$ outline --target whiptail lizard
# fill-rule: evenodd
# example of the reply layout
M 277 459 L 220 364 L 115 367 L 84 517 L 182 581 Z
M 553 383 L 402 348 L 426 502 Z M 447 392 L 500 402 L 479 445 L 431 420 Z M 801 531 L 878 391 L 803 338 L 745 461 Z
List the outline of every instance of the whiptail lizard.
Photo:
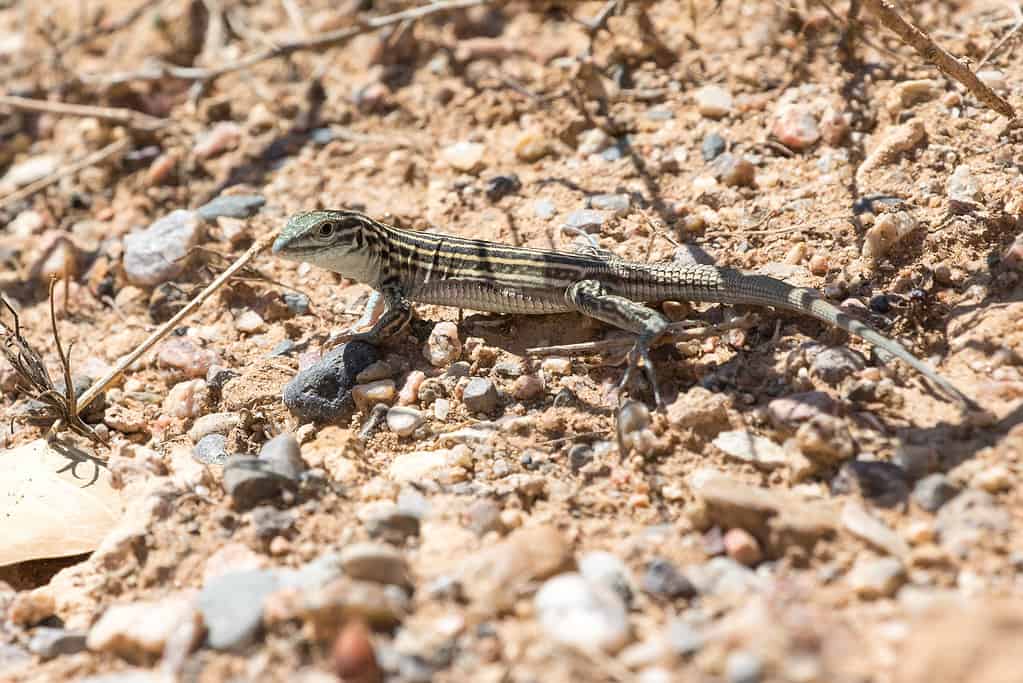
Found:
M 852 333 L 904 362 L 972 410 L 980 407 L 906 348 L 826 301 L 813 289 L 797 287 L 772 277 L 709 265 L 649 264 L 628 261 L 593 246 L 576 253 L 530 249 L 440 234 L 411 231 L 386 225 L 361 213 L 347 210 L 320 210 L 293 215 L 272 247 L 275 253 L 292 260 L 308 262 L 374 287 L 383 295 L 388 308 L 369 331 L 351 337 L 375 343 L 398 332 L 412 318 L 411 302 L 458 307 L 493 313 L 548 314 L 576 311 L 637 335 L 622 384 L 626 384 L 636 368 L 641 366 L 660 406 L 661 398 L 648 350 L 669 325 L 669 320 L 643 302 L 684 301 L 769 306 L 810 316 Z

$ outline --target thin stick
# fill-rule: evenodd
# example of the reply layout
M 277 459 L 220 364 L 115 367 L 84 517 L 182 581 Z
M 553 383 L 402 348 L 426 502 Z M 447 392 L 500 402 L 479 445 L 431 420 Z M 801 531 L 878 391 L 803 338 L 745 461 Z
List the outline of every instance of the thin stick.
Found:
M 1023 9 L 1014 5 L 1013 9 L 1016 16 L 1016 23 L 1006 33 L 983 57 L 978 63 L 978 68 L 984 66 L 994 55 L 998 53 L 1007 42 L 1023 28 Z
M 492 0 L 438 0 L 430 4 L 391 14 L 368 19 L 358 25 L 306 38 L 286 42 L 259 50 L 228 64 L 213 68 L 180 67 L 167 64 L 161 64 L 135 72 L 117 73 L 101 76 L 82 76 L 83 80 L 109 84 L 140 80 L 159 80 L 166 77 L 196 81 L 211 81 L 224 75 L 249 68 L 262 62 L 286 56 L 301 51 L 324 49 L 341 45 L 354 37 L 389 25 L 418 19 L 441 12 L 487 4 Z
M 247 265 L 250 260 L 272 243 L 274 236 L 269 234 L 259 239 L 239 258 L 175 315 L 158 328 L 139 346 L 126 356 L 122 358 L 110 372 L 91 386 L 77 401 L 77 409 L 79 413 L 112 384 L 125 370 L 148 350 L 175 329 L 183 319 L 189 315 L 222 286 L 238 271 Z
M 74 116 L 93 117 L 102 120 L 125 125 L 133 129 L 144 131 L 155 131 L 169 124 L 169 120 L 150 116 L 132 109 L 80 105 L 7 95 L 0 95 L 0 104 L 21 110 Z
M 887 0 L 863 0 L 862 5 L 881 20 L 881 23 L 894 32 L 905 42 L 915 49 L 924 59 L 935 66 L 947 76 L 959 82 L 990 108 L 1008 118 L 1015 118 L 1015 111 L 1009 103 L 995 93 L 974 74 L 970 69 L 933 41 L 927 33 L 904 20 Z
M 126 137 L 118 140 L 70 165 L 62 168 L 39 180 L 0 198 L 0 209 L 3 209 L 36 193 L 55 183 L 64 177 L 71 175 L 79 171 L 97 164 L 127 148 L 131 144 L 131 139 Z
M 652 346 L 657 346 L 682 341 L 686 341 L 719 335 L 733 329 L 745 329 L 751 327 L 754 321 L 753 316 L 745 315 L 724 323 L 693 328 L 691 320 L 672 323 Z M 635 340 L 629 337 L 620 337 L 605 340 L 572 344 L 527 348 L 526 354 L 532 356 L 572 355 L 599 354 L 623 350 L 634 344 Z

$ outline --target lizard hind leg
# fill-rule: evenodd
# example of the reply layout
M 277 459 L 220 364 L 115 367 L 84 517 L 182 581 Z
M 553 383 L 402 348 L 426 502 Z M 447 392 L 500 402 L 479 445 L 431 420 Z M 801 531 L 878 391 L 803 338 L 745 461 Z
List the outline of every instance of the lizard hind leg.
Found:
M 658 407 L 664 407 L 655 371 L 649 356 L 650 346 L 668 329 L 669 321 L 658 312 L 630 299 L 609 293 L 598 280 L 582 280 L 568 288 L 565 295 L 568 302 L 578 311 L 588 316 L 619 328 L 635 333 L 637 337 L 629 357 L 627 368 L 619 387 L 625 388 L 637 369 L 641 368 L 650 385 Z

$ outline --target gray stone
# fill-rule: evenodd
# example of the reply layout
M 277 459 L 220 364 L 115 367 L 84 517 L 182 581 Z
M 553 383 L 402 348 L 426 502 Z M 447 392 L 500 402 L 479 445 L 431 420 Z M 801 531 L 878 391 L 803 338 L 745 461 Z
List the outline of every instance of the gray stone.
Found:
M 135 285 L 154 286 L 173 279 L 184 271 L 186 264 L 185 259 L 190 249 L 198 244 L 203 234 L 199 217 L 194 211 L 176 210 L 154 222 L 144 230 L 126 235 L 123 241 L 124 247 L 123 267 L 128 280 Z
M 352 543 L 343 548 L 340 554 L 340 563 L 345 574 L 356 579 L 408 587 L 412 586 L 407 563 L 402 552 L 392 546 L 374 542 Z
M 536 217 L 544 220 L 548 220 L 553 217 L 556 212 L 556 205 L 552 201 L 545 199 L 538 199 L 533 202 L 533 212 Z
M 297 481 L 306 469 L 306 462 L 302 459 L 299 444 L 292 433 L 283 433 L 266 442 L 260 449 L 259 458 L 269 464 L 272 470 L 280 475 Z
M 975 489 L 967 489 L 947 503 L 937 512 L 936 525 L 941 545 L 958 554 L 965 556 L 976 545 L 986 537 L 997 537 L 1008 532 L 1011 527 L 1011 518 L 1007 510 L 989 493 Z
M 503 532 L 505 528 L 500 516 L 502 511 L 501 506 L 493 500 L 487 499 L 474 500 L 465 513 L 465 525 L 480 537 L 491 531 Z
M 758 683 L 762 680 L 764 665 L 760 657 L 753 653 L 745 650 L 738 650 L 729 654 L 725 666 L 728 683 Z
M 769 417 L 776 426 L 782 428 L 796 428 L 802 423 L 819 414 L 834 415 L 838 410 L 837 402 L 828 394 L 821 391 L 810 391 L 791 395 L 770 401 L 767 408 Z
M 61 628 L 43 627 L 38 627 L 33 630 L 28 646 L 30 651 L 44 659 L 50 659 L 64 655 L 69 655 L 84 651 L 86 647 L 86 631 L 72 631 Z
M 770 470 L 786 464 L 790 460 L 783 447 L 767 438 L 755 435 L 743 430 L 720 432 L 714 440 L 713 445 L 728 455 L 736 459 L 756 466 L 766 470 Z
M 275 572 L 263 570 L 251 570 L 229 573 L 215 577 L 203 587 L 198 600 L 198 605 L 207 629 L 207 640 L 210 647 L 216 650 L 231 650 L 243 648 L 255 640 L 261 628 L 264 600 L 280 587 L 281 580 Z
M 627 643 L 631 636 L 625 602 L 614 592 L 592 584 L 577 573 L 564 573 L 546 581 L 537 593 L 534 601 L 538 622 L 550 638 L 560 643 L 577 647 L 584 651 L 597 649 L 615 653 Z
M 618 595 L 627 606 L 633 599 L 633 582 L 629 570 L 621 560 L 611 553 L 599 551 L 594 551 L 584 554 L 579 560 L 579 571 L 585 579 L 592 584 L 601 586 L 612 591 Z
M 301 293 L 287 292 L 282 295 L 283 301 L 293 315 L 303 315 L 309 312 L 310 301 L 307 295 Z
M 647 564 L 642 580 L 642 587 L 644 591 L 656 597 L 671 600 L 694 597 L 698 592 L 690 580 L 685 576 L 667 559 L 656 558 Z
M 284 404 L 300 419 L 322 422 L 333 421 L 352 405 L 351 390 L 355 386 L 357 374 L 380 358 L 377 348 L 362 341 L 353 341 L 330 351 L 318 362 L 300 372 L 286 386 L 283 393 Z
M 665 634 L 666 643 L 673 652 L 679 656 L 686 656 L 696 653 L 704 645 L 705 637 L 694 626 L 683 620 L 676 618 L 669 623 Z
M 198 215 L 207 222 L 212 222 L 219 217 L 227 217 L 241 219 L 249 218 L 257 213 L 266 203 L 265 198 L 259 195 L 229 195 L 227 196 L 220 196 L 201 206 L 197 211 Z
M 762 582 L 755 572 L 732 559 L 727 557 L 716 557 L 703 564 L 691 567 L 689 573 L 690 579 L 701 594 L 727 596 L 725 597 L 749 596 L 760 591 L 762 587 Z
M 259 538 L 268 540 L 285 533 L 295 526 L 295 515 L 287 510 L 282 510 L 270 505 L 262 505 L 252 509 L 250 514 L 255 534 Z
M 607 218 L 607 214 L 602 211 L 584 209 L 571 212 L 565 219 L 565 224 L 567 227 L 590 232 L 599 232 Z
M 464 387 L 462 400 L 468 410 L 475 413 L 491 413 L 497 408 L 498 400 L 498 392 L 493 382 L 485 378 L 474 378 Z
M 712 161 L 725 151 L 727 143 L 717 132 L 708 134 L 701 143 L 701 152 L 702 158 L 706 161 Z
M 262 502 L 277 498 L 285 491 L 293 491 L 297 489 L 297 482 L 275 471 L 272 464 L 252 456 L 234 455 L 229 457 L 225 463 L 223 473 L 223 485 L 225 490 L 232 498 L 234 507 L 239 510 L 248 510 Z
M 877 559 L 860 559 L 846 577 L 851 587 L 861 598 L 872 599 L 892 597 L 907 579 L 902 563 L 894 557 L 888 557 Z
M 374 513 L 363 520 L 368 534 L 373 538 L 393 543 L 401 544 L 408 538 L 420 535 L 421 520 L 419 516 L 399 506 L 392 506 L 387 509 Z
M 193 456 L 196 460 L 205 464 L 210 464 L 219 466 L 224 465 L 228 457 L 228 453 L 226 452 L 227 440 L 225 435 L 214 433 L 202 437 L 195 446 L 193 452 Z
M 935 473 L 919 480 L 914 487 L 912 495 L 914 501 L 923 509 L 932 513 L 936 512 L 944 505 L 958 494 L 960 490 L 944 474 Z
M 386 421 L 389 429 L 400 437 L 404 437 L 411 436 L 415 431 L 419 427 L 425 422 L 425 417 L 422 412 L 414 408 L 401 406 L 388 408 L 386 415 Z
M 866 361 L 862 354 L 847 347 L 828 347 L 816 354 L 812 361 L 811 372 L 825 382 L 832 385 L 836 385 L 849 376 L 863 370 L 866 366 Z
M 631 197 L 627 194 L 600 194 L 591 196 L 587 200 L 587 208 L 610 212 L 614 215 L 619 216 L 628 213 L 631 207 Z
M 882 507 L 892 507 L 903 504 L 909 497 L 909 485 L 907 476 L 902 469 L 891 463 L 880 461 L 857 461 L 845 462 L 831 482 L 831 489 L 834 494 L 858 495 Z

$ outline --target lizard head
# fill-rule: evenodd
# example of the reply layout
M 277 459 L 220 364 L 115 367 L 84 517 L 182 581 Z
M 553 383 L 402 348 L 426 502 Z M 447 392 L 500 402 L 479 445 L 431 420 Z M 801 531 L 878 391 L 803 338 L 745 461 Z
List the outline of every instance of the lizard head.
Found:
M 359 212 L 347 210 L 316 210 L 297 214 L 290 218 L 273 245 L 273 252 L 287 259 L 312 263 L 332 270 L 358 256 L 365 248 L 368 235 L 374 224 L 372 219 Z

